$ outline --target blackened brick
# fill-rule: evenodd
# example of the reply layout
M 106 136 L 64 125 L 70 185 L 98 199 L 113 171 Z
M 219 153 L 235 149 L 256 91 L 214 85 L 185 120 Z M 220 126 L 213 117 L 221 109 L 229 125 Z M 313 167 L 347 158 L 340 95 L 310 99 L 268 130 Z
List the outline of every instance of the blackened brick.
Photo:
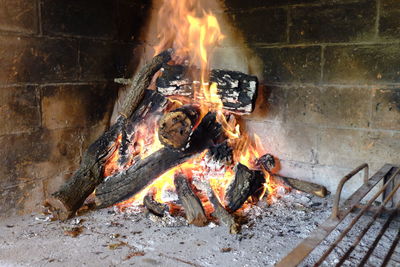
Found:
M 114 1 L 110 0 L 90 0 L 80 1 L 60 0 L 56 1 L 52 0 L 43 0 L 43 4 L 41 5 L 42 15 L 43 33 L 51 35 L 77 35 L 106 38 L 112 38 L 115 36 L 116 28 L 115 20 L 116 14 L 116 5 Z
M 290 42 L 297 43 L 311 42 L 315 43 L 324 42 L 345 42 L 352 41 L 369 40 L 374 37 L 374 29 L 376 13 L 376 2 L 368 0 L 357 3 L 331 5 L 315 6 L 295 7 L 291 9 Z
M 36 38 L 5 36 L 0 36 L 0 80 L 6 83 L 27 82 L 60 81 L 69 81 L 77 79 L 78 69 L 78 46 L 76 41 L 58 39 Z
M 400 88 L 395 88 L 391 89 L 374 89 L 372 108 L 372 123 L 371 127 L 379 129 L 400 130 Z
M 353 45 L 351 46 L 341 46 L 327 47 L 325 53 L 324 78 L 325 82 L 362 84 L 369 83 L 393 83 L 400 82 L 400 45 Z
M 264 64 L 264 77 L 266 81 L 273 82 L 307 82 L 314 83 L 319 82 L 321 69 L 321 48 L 317 46 L 311 47 L 278 48 L 271 48 L 257 49 L 257 52 L 263 60 Z
M 37 1 L 33 0 L 3 0 L 0 4 L 0 31 L 20 32 L 25 33 L 36 33 L 38 30 L 38 18 Z
M 94 84 L 92 85 L 69 85 L 47 86 L 42 89 L 42 116 L 43 126 L 49 129 L 55 129 L 69 127 L 92 127 L 104 120 L 108 120 L 112 109 L 112 105 L 116 95 L 117 89 L 113 86 L 109 86 L 106 84 Z
M 129 41 L 134 40 L 138 40 L 140 35 L 141 27 L 149 17 L 149 12 L 151 5 L 151 1 L 141 0 L 137 0 L 133 1 L 129 0 L 119 0 L 118 3 L 116 22 L 117 30 L 116 37 L 118 40 Z
M 1 115 L 0 118 L 0 135 L 32 131 L 40 127 L 40 121 L 39 104 L 36 87 L 30 86 L 23 86 L 21 87 L 10 87 L 0 88 L 0 111 Z
M 281 8 L 277 8 L 275 9 L 268 9 L 254 10 L 237 13 L 232 14 L 232 18 L 234 23 L 242 32 L 248 43 L 272 43 L 285 42 L 287 38 L 286 39 L 287 17 L 286 10 Z
M 123 44 L 89 40 L 82 40 L 80 43 L 80 56 L 81 76 L 81 80 L 106 80 L 104 79 L 112 80 L 118 77 L 130 77 L 133 72 L 132 59 L 134 51 L 134 46 L 129 44 Z
M 379 28 L 380 35 L 381 37 L 397 39 L 400 38 L 400 1 L 396 0 L 382 0 L 381 5 L 381 14 Z

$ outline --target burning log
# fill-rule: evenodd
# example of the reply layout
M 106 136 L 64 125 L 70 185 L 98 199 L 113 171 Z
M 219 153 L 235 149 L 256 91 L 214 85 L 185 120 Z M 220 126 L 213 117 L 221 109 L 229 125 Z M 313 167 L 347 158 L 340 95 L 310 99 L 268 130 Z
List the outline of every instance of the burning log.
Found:
M 124 130 L 127 118 L 131 116 L 137 105 L 142 98 L 155 72 L 161 68 L 162 64 L 170 61 L 172 51 L 168 50 L 158 55 L 135 76 L 134 81 L 129 93 L 124 102 L 122 110 L 122 115 L 115 124 L 92 144 L 89 147 L 84 154 L 79 168 L 74 174 L 59 190 L 54 193 L 45 201 L 45 205 L 49 207 L 55 217 L 61 220 L 65 220 L 73 216 L 77 210 L 81 207 L 84 201 L 103 180 L 103 174 L 102 172 L 104 164 L 112 154 L 112 150 L 115 146 L 114 143 L 117 138 Z
M 188 141 L 193 128 L 197 124 L 199 117 L 200 112 L 198 108 L 194 106 L 189 105 L 185 105 L 166 114 L 160 119 L 159 124 L 159 136 L 160 142 L 166 146 L 177 149 L 182 148 L 186 145 Z
M 176 189 L 179 199 L 183 205 L 187 220 L 189 224 L 193 224 L 197 226 L 205 226 L 208 220 L 207 220 L 202 204 L 200 200 L 192 190 L 187 177 L 180 173 L 175 176 L 174 181 Z
M 232 164 L 233 160 L 233 151 L 232 147 L 230 147 L 227 141 L 224 142 L 215 146 L 210 147 L 208 154 L 208 156 L 212 158 L 215 161 L 228 165 Z
M 241 114 L 249 114 L 253 111 L 256 97 L 258 80 L 255 76 L 251 76 L 240 72 L 216 69 L 211 71 L 209 81 L 217 84 L 217 93 L 223 104 L 223 108 L 231 112 Z M 189 97 L 193 96 L 193 80 L 190 76 L 190 72 L 187 66 L 179 65 L 170 65 L 164 64 L 162 74 L 156 81 L 157 88 L 160 93 L 166 96 L 184 96 Z
M 126 199 L 135 194 L 151 183 L 155 179 L 168 170 L 182 163 L 194 155 L 201 152 L 213 144 L 213 138 L 219 136 L 221 129 L 221 125 L 216 122 L 216 115 L 213 113 L 208 113 L 203 119 L 199 125 L 194 131 L 188 143 L 186 150 L 182 151 L 173 149 L 166 147 L 159 150 L 144 159 L 140 160 L 127 169 L 109 177 L 96 188 L 96 193 L 95 202 L 99 208 L 106 207 Z
M 144 206 L 152 213 L 160 217 L 163 217 L 165 213 L 169 211 L 169 209 L 168 205 L 161 203 L 160 203 L 155 200 L 154 199 L 153 194 L 149 193 L 144 197 L 143 202 Z
M 235 178 L 229 186 L 226 192 L 227 206 L 228 210 L 233 212 L 240 208 L 249 197 L 259 193 L 260 196 L 263 191 L 263 184 L 265 183 L 265 179 L 264 174 L 260 171 L 251 170 L 243 164 L 239 163 L 236 167 Z

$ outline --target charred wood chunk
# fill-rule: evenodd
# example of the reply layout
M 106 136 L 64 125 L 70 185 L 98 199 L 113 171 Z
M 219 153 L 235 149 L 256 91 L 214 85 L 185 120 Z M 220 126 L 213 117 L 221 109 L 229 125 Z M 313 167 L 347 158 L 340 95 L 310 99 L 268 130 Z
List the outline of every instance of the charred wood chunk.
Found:
M 220 162 L 220 163 L 229 165 L 232 164 L 233 158 L 233 150 L 226 141 L 222 143 L 215 146 L 210 147 L 209 151 L 208 152 L 208 156 L 212 158 L 215 161 Z
M 174 179 L 176 190 L 179 198 L 185 211 L 186 217 L 189 224 L 193 224 L 197 226 L 203 226 L 207 224 L 207 220 L 202 204 L 200 200 L 192 190 L 188 181 L 188 179 L 185 175 L 181 174 L 177 174 Z
M 168 205 L 161 203 L 157 202 L 154 198 L 152 194 L 148 194 L 144 197 L 143 202 L 144 206 L 152 213 L 160 217 L 163 217 L 165 213 L 169 211 L 169 209 Z
M 164 115 L 159 122 L 159 135 L 160 142 L 166 146 L 171 147 L 176 149 L 184 147 L 187 143 L 193 128 L 197 123 L 199 116 L 199 110 L 195 107 L 190 105 L 186 105 Z
M 192 84 L 192 80 L 188 72 L 188 67 L 183 65 L 175 65 L 163 64 L 160 77 L 157 78 L 156 83 L 157 88 L 160 93 L 166 96 L 170 96 L 175 95 L 185 96 L 189 97 L 193 95 Z
M 259 196 L 263 190 L 263 185 L 265 182 L 264 174 L 260 171 L 251 170 L 243 164 L 239 163 L 236 167 L 235 178 L 231 184 L 229 185 L 226 193 L 227 205 L 228 210 L 233 212 L 240 208 L 244 203 L 250 196 Z
M 267 171 L 271 171 L 275 166 L 276 165 L 274 157 L 270 154 L 265 154 L 257 160 L 257 165 L 258 165 L 263 168 Z
M 211 71 L 210 78 L 210 82 L 217 83 L 217 91 L 223 103 L 223 107 L 228 110 L 239 113 L 248 114 L 253 111 L 256 98 L 257 94 L 257 86 L 258 82 L 257 77 L 248 75 L 237 71 L 232 71 L 216 69 Z

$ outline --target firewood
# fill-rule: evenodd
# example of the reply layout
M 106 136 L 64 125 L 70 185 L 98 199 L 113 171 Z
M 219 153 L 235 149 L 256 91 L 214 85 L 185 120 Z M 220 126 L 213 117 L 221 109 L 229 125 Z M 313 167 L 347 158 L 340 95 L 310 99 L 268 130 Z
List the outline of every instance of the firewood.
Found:
M 234 71 L 215 69 L 210 72 L 209 81 L 217 84 L 217 93 L 223 104 L 223 108 L 231 112 L 241 114 L 249 114 L 253 111 L 256 97 L 258 80 L 255 76 L 251 76 L 240 72 Z M 178 96 L 193 97 L 193 78 L 190 74 L 194 71 L 187 66 L 179 65 L 170 65 L 164 64 L 162 70 L 163 70 L 161 76 L 157 79 L 156 84 L 158 91 L 165 96 Z
M 177 173 L 174 178 L 174 182 L 178 196 L 178 197 L 181 202 L 185 212 L 186 218 L 189 224 L 192 224 L 198 226 L 204 226 L 207 224 L 207 220 L 202 204 L 200 200 L 192 190 L 187 177 L 181 173 Z
M 114 143 L 117 138 L 124 130 L 128 117 L 135 116 L 134 112 L 137 105 L 144 95 L 147 88 L 155 72 L 161 68 L 162 64 L 168 62 L 171 58 L 172 51 L 168 50 L 153 58 L 153 60 L 148 64 L 135 76 L 133 84 L 123 104 L 122 112 L 123 116 L 120 116 L 115 124 L 95 141 L 89 147 L 83 155 L 79 169 L 75 172 L 73 176 L 45 201 L 45 205 L 48 206 L 54 217 L 61 220 L 65 220 L 73 216 L 81 206 L 85 200 L 103 180 L 103 165 L 112 154 L 112 149 L 115 148 Z M 144 110 L 140 110 L 136 113 L 137 115 Z
M 160 217 L 164 216 L 165 212 L 168 212 L 169 210 L 169 209 L 168 205 L 161 203 L 160 203 L 155 200 L 154 199 L 153 194 L 149 193 L 144 197 L 143 202 L 144 206 L 152 213 Z
M 319 197 L 326 197 L 328 193 L 328 190 L 324 186 L 310 182 L 305 181 L 293 178 L 281 176 L 274 173 L 273 177 L 280 182 L 288 187 L 307 193 L 309 193 Z
M 227 208 L 229 211 L 233 212 L 240 208 L 249 197 L 258 193 L 259 196 L 263 189 L 263 184 L 265 183 L 265 179 L 264 175 L 261 171 L 251 170 L 243 164 L 238 163 L 235 168 L 235 178 L 232 182 L 228 187 L 226 192 Z
M 221 125 L 216 122 L 216 115 L 213 113 L 208 113 L 203 119 L 199 125 L 194 131 L 187 145 L 186 151 L 177 150 L 166 147 L 159 150 L 142 160 L 140 160 L 127 169 L 109 177 L 96 188 L 96 194 L 95 201 L 98 208 L 106 207 L 126 199 L 142 190 L 145 187 L 166 171 L 184 162 L 194 155 L 200 153 L 213 144 L 212 139 L 220 133 L 221 129 Z
M 224 142 L 215 146 L 210 147 L 208 154 L 209 157 L 213 159 L 213 160 L 221 163 L 222 164 L 230 165 L 233 161 L 233 150 L 231 146 L 230 147 L 227 141 Z
M 159 124 L 158 137 L 159 135 L 160 142 L 166 146 L 171 147 L 176 149 L 183 148 L 187 144 L 188 140 L 193 128 L 198 122 L 200 112 L 198 108 L 194 106 L 190 105 L 185 105 L 166 114 L 160 119 Z

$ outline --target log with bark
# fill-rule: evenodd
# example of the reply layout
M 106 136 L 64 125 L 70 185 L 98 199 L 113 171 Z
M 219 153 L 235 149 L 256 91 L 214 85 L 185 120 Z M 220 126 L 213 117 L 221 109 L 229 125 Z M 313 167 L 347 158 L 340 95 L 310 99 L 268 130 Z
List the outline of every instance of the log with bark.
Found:
M 165 213 L 169 211 L 169 209 L 168 205 L 161 203 L 157 202 L 154 198 L 154 195 L 150 192 L 144 197 L 143 201 L 143 205 L 152 213 L 160 217 L 163 217 Z
M 145 94 L 145 90 L 149 85 L 153 76 L 161 67 L 165 63 L 171 60 L 171 56 L 172 50 L 168 50 L 163 52 L 155 57 L 151 62 L 142 68 L 135 77 L 132 85 L 122 107 L 121 114 L 116 123 L 93 143 L 92 143 L 84 154 L 79 168 L 69 180 L 57 191 L 50 196 L 45 202 L 45 204 L 57 219 L 64 220 L 72 217 L 75 213 L 82 205 L 85 200 L 103 180 L 103 165 L 112 154 L 112 151 L 115 147 L 114 143 L 118 136 L 124 131 L 126 120 L 130 117 Z
M 217 84 L 217 93 L 223 104 L 223 108 L 231 112 L 241 114 L 249 114 L 253 111 L 257 93 L 258 80 L 255 76 L 251 76 L 237 71 L 233 71 L 216 69 L 210 72 L 209 82 Z M 178 96 L 193 97 L 193 79 L 190 73 L 194 70 L 189 70 L 187 66 L 179 65 L 172 65 L 164 64 L 162 70 L 163 70 L 161 75 L 156 82 L 157 88 L 160 93 L 166 96 Z
M 208 220 L 207 220 L 202 204 L 200 200 L 197 196 L 192 190 L 188 180 L 188 177 L 181 173 L 177 173 L 174 178 L 174 182 L 178 197 L 183 206 L 188 223 L 198 226 L 205 226 Z
M 176 150 L 171 148 L 165 147 L 155 152 L 144 159 L 137 162 L 127 169 L 109 177 L 96 188 L 96 195 L 95 200 L 96 204 L 99 208 L 106 207 L 127 199 L 140 191 L 162 174 L 168 170 L 184 162 L 193 156 L 203 151 L 211 145 L 214 144 L 213 139 L 217 137 L 221 132 L 221 125 L 216 122 L 216 117 L 215 113 L 208 113 L 203 119 L 197 128 L 193 132 L 189 139 L 185 150 Z
M 328 190 L 324 186 L 310 182 L 293 178 L 281 176 L 281 175 L 274 174 L 273 176 L 277 181 L 286 186 L 306 193 L 312 194 L 319 197 L 326 197 L 328 193 Z
M 233 212 L 240 208 L 244 203 L 250 196 L 260 196 L 264 190 L 265 177 L 262 171 L 251 170 L 239 162 L 235 168 L 235 178 L 232 182 L 228 187 L 226 193 L 227 209 L 232 212 Z

